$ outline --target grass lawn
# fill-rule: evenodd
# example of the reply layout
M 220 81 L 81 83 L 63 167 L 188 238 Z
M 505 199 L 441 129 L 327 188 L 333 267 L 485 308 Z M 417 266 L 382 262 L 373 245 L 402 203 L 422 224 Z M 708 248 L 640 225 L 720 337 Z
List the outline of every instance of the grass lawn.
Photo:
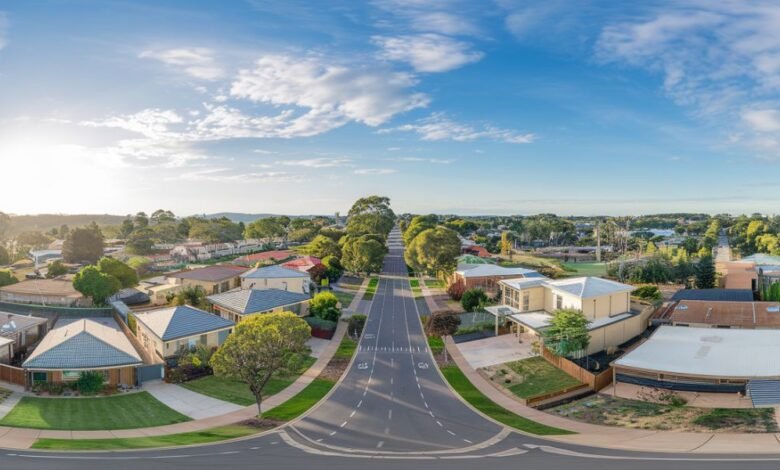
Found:
M 190 421 L 190 418 L 175 411 L 154 398 L 147 392 L 135 393 L 105 397 L 83 398 L 42 398 L 26 396 L 0 421 L 0 425 L 14 427 L 59 430 L 109 430 L 138 428 L 164 425 Z
M 540 356 L 508 363 L 491 368 L 492 375 L 491 379 L 509 389 L 512 393 L 521 398 L 527 398 L 560 390 L 580 385 L 579 381 L 553 366 Z M 507 379 L 511 383 L 506 383 Z
M 444 284 L 441 280 L 435 279 L 430 279 L 423 281 L 425 282 L 425 286 L 429 288 L 445 288 Z
M 333 359 L 350 359 L 354 353 L 357 347 L 357 343 L 352 339 L 348 336 L 344 336 L 337 350 L 334 355 Z
M 565 268 L 566 272 L 565 275 L 572 276 L 605 276 L 607 272 L 607 267 L 606 263 L 590 262 L 564 262 L 560 264 Z
M 412 293 L 414 298 L 418 298 L 422 297 L 422 291 L 420 285 L 420 283 L 418 279 L 410 279 L 409 281 Z
M 369 281 L 368 285 L 363 297 L 363 300 L 372 300 L 376 293 L 379 282 L 379 279 L 373 276 Z
M 247 385 L 241 382 L 221 377 L 213 376 L 206 376 L 180 385 L 192 391 L 215 398 L 244 406 L 254 405 L 256 401 Z M 273 395 L 281 391 L 295 381 L 297 377 L 312 365 L 317 359 L 308 356 L 304 361 L 298 373 L 287 377 L 274 377 L 269 381 L 264 390 L 265 397 Z
M 331 291 L 337 298 L 341 304 L 343 309 L 349 307 L 351 303 L 355 296 L 355 292 L 346 292 L 335 290 Z
M 436 355 L 442 353 L 444 349 L 444 340 L 440 337 L 428 336 L 427 338 L 429 347 L 432 353 Z
M 452 387 L 469 403 L 483 413 L 500 422 L 510 427 L 526 432 L 538 435 L 555 435 L 574 434 L 570 431 L 551 427 L 528 419 L 515 414 L 495 403 L 480 392 L 466 377 L 456 365 L 452 364 L 447 366 L 441 367 L 441 371 Z
M 334 386 L 336 382 L 330 380 L 317 378 L 313 381 L 304 389 L 286 402 L 264 413 L 262 417 L 267 419 L 286 422 L 296 418 L 308 410 L 323 398 L 330 390 Z
M 529 254 L 520 254 L 514 253 L 512 257 L 511 261 L 505 261 L 500 263 L 501 266 L 510 267 L 544 268 L 543 267 L 560 269 L 560 265 L 557 261 L 552 259 L 539 257 Z
M 239 425 L 229 425 L 201 431 L 151 437 L 131 438 L 97 439 L 78 439 L 74 440 L 64 439 L 39 439 L 32 445 L 33 449 L 81 451 L 88 450 L 120 450 L 150 448 L 210 443 L 247 436 L 263 430 L 251 426 Z

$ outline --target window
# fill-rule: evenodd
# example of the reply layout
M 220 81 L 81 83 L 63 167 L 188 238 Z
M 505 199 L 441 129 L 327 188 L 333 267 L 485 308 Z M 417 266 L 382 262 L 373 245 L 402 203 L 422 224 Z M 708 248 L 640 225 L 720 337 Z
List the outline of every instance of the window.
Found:
M 71 371 L 65 370 L 63 371 L 62 372 L 62 381 L 64 382 L 68 382 L 77 381 L 80 377 L 82 372 L 78 371 Z
M 528 292 L 524 292 L 523 295 L 523 299 L 522 310 L 527 312 L 530 308 L 530 295 Z
M 562 296 L 556 294 L 556 309 L 560 310 L 561 309 L 563 308 L 563 300 Z

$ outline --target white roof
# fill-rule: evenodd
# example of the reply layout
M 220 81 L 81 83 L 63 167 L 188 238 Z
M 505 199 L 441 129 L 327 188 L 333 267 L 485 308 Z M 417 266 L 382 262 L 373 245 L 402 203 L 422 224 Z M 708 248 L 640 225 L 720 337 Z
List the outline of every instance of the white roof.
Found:
M 597 277 L 576 277 L 557 280 L 551 280 L 544 283 L 552 289 L 572 294 L 582 298 L 589 298 L 634 291 L 634 287 L 629 285 Z
M 777 359 L 780 355 L 780 330 L 746 329 L 726 329 L 662 326 L 646 341 L 613 363 L 618 366 L 654 372 L 693 376 L 729 378 L 780 378 L 780 363 Z
M 529 269 L 517 267 L 513 268 L 508 268 L 492 264 L 477 264 L 475 265 L 463 265 L 459 266 L 457 273 L 462 276 L 467 278 L 472 277 L 503 276 L 514 276 L 512 275 L 522 276 L 530 274 L 536 274 L 536 271 Z
M 550 281 L 550 279 L 541 275 L 537 277 L 533 277 L 516 279 L 501 280 L 500 283 L 516 289 L 523 289 L 533 287 L 541 286 L 545 285 L 546 281 Z
M 13 339 L 2 337 L 0 337 L 0 347 L 2 347 L 6 346 L 15 342 Z

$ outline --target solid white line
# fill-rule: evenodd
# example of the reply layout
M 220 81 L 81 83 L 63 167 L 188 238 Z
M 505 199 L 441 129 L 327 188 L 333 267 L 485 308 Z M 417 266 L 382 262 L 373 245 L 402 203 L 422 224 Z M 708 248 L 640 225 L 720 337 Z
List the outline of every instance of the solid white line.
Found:
M 464 442 L 471 444 L 473 444 L 473 442 L 467 439 L 463 439 Z

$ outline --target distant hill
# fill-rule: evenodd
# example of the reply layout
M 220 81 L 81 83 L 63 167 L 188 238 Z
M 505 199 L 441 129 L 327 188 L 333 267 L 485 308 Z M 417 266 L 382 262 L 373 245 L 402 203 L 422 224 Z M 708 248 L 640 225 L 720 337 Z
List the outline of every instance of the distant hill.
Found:
M 254 221 L 260 219 L 279 216 L 280 214 L 256 213 L 258 214 L 245 213 L 221 212 L 220 213 L 206 214 L 201 216 L 209 219 L 225 217 L 235 223 L 242 222 L 246 224 Z M 289 218 L 308 218 L 317 217 L 316 215 L 293 215 Z
M 26 231 L 39 231 L 46 232 L 54 228 L 60 228 L 63 224 L 67 224 L 71 228 L 73 228 L 86 225 L 94 221 L 100 226 L 118 225 L 125 219 L 126 215 L 96 214 L 38 214 L 34 215 L 11 215 L 12 226 L 11 227 L 11 233 L 16 234 Z

